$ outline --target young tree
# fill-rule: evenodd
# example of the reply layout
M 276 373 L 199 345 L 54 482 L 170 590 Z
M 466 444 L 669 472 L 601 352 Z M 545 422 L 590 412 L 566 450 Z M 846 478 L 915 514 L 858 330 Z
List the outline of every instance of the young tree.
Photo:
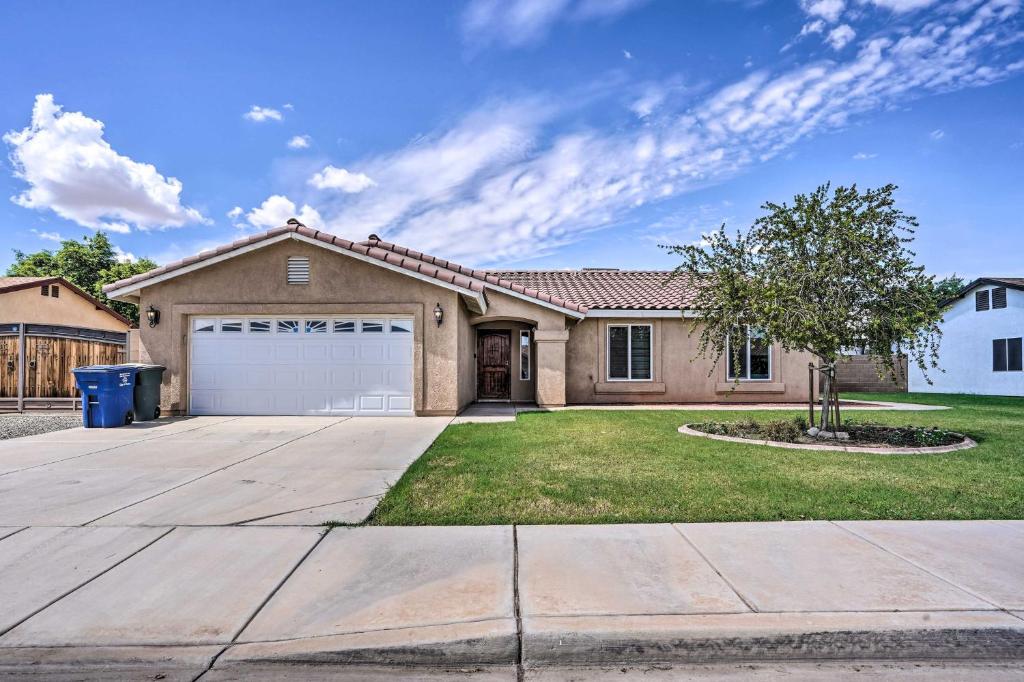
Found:
M 898 373 L 893 354 L 904 353 L 924 372 L 936 367 L 941 315 L 933 277 L 927 276 L 907 248 L 918 221 L 894 206 L 894 184 L 862 192 L 855 187 L 838 187 L 830 196 L 828 183 L 808 195 L 796 195 L 792 205 L 767 202 L 761 207 L 766 213 L 745 233 L 730 239 L 723 226 L 699 244 L 665 247 L 683 259 L 672 275 L 697 281 L 695 307 L 701 313 L 690 333 L 700 332 L 698 355 L 720 359 L 726 351 L 728 337 L 749 326 L 762 332 L 766 343 L 777 343 L 786 351 L 805 351 L 815 355 L 824 378 L 820 429 L 832 431 L 830 403 L 835 366 L 843 348 L 864 345 L 878 352 L 878 360 L 892 377 Z
M 100 232 L 92 236 L 85 236 L 81 242 L 74 240 L 64 240 L 56 253 L 46 250 L 29 254 L 15 250 L 15 263 L 8 268 L 7 275 L 40 277 L 61 276 L 102 301 L 121 314 L 137 323 L 139 317 L 137 305 L 109 300 L 102 291 L 103 285 L 156 268 L 156 263 L 146 258 L 125 262 L 119 261 L 114 247 L 106 235 Z

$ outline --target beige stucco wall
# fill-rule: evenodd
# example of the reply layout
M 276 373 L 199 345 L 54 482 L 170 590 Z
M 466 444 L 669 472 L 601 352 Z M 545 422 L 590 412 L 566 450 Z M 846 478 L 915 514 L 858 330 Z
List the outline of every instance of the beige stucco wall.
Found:
M 163 315 L 156 329 L 144 325 L 140 331 L 141 359 L 166 366 L 161 407 L 167 413 L 184 413 L 187 409 L 189 316 L 202 315 L 308 314 L 394 314 L 414 316 L 414 408 L 418 414 L 455 414 L 460 406 L 457 360 L 460 297 L 456 292 L 316 246 L 294 240 L 287 240 L 217 263 L 141 290 L 142 308 L 154 305 Z M 286 284 L 286 261 L 289 256 L 307 256 L 310 260 L 310 282 L 307 286 Z M 433 320 L 433 308 L 439 302 L 445 311 L 445 322 L 439 328 Z
M 630 319 L 624 318 L 590 318 L 571 328 L 567 348 L 567 402 L 571 404 L 643 402 L 685 403 L 690 402 L 798 402 L 807 400 L 807 365 L 811 356 L 803 353 L 784 353 L 774 347 L 772 354 L 772 377 L 770 381 L 742 382 L 733 390 L 735 384 L 727 379 L 725 362 L 720 362 L 712 372 L 713 361 L 708 359 L 690 360 L 697 355 L 699 334 L 689 335 L 691 321 L 678 318 Z M 641 382 L 607 382 L 606 334 L 608 324 L 649 323 L 653 325 L 653 380 Z
M 60 291 L 59 297 L 42 296 L 38 286 L 11 292 L 0 294 L 0 322 L 19 323 L 50 324 L 120 332 L 128 331 L 129 326 L 101 309 L 97 309 L 94 303 L 81 297 L 65 286 L 58 284 Z

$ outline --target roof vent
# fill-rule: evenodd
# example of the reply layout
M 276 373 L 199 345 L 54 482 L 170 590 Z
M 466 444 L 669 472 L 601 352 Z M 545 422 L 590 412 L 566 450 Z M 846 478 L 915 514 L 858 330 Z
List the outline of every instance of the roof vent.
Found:
M 308 257 L 288 257 L 287 262 L 287 284 L 308 284 L 310 280 L 310 269 Z
M 288 225 L 292 225 L 301 227 L 305 227 L 306 226 L 297 219 L 293 217 L 294 218 L 291 218 L 286 221 Z

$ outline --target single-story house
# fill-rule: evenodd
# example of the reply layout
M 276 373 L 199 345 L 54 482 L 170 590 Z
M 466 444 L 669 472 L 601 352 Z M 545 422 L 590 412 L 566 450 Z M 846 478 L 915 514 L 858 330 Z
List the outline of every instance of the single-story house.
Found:
M 1024 335 L 1024 278 L 1002 277 L 981 277 L 969 283 L 950 300 L 940 325 L 942 333 L 938 360 L 941 371 L 929 371 L 930 385 L 920 370 L 913 366 L 910 371 L 909 386 L 911 391 L 991 395 L 1024 396 L 1024 359 L 1022 355 L 1022 339 Z
M 127 360 L 127 341 L 131 322 L 111 308 L 65 279 L 58 277 L 0 277 L 0 411 L 21 410 L 31 408 L 70 408 L 77 402 L 77 392 L 71 368 L 91 364 L 113 364 Z
M 587 269 L 571 271 L 498 271 L 474 269 L 371 237 L 358 243 L 289 220 L 289 224 L 109 285 L 104 291 L 114 299 L 138 303 L 141 310 L 140 359 L 166 366 L 161 409 L 168 414 L 257 414 L 454 415 L 474 401 L 526 401 L 549 407 L 569 404 L 806 401 L 809 356 L 783 353 L 754 339 L 744 339 L 739 365 L 722 362 L 711 375 L 711 360 L 694 360 L 698 340 L 688 330 L 698 312 L 686 309 L 693 292 L 684 280 L 667 281 L 669 273 Z

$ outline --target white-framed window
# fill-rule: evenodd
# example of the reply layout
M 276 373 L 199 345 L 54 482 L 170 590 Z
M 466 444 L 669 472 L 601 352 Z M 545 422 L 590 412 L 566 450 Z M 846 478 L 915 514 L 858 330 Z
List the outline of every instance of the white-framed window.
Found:
M 220 329 L 222 333 L 241 333 L 243 330 L 243 321 L 236 319 L 225 319 L 221 321 L 221 327 Z
M 355 333 L 356 329 L 356 322 L 353 320 L 335 320 L 333 323 L 333 329 L 334 333 Z
M 310 334 L 314 334 L 327 333 L 328 328 L 328 324 L 326 320 L 305 320 L 305 333 Z
M 195 318 L 193 321 L 193 333 L 213 333 L 216 329 L 216 320 L 207 318 Z
M 608 324 L 606 345 L 607 353 L 607 377 L 609 381 L 650 381 L 652 377 L 653 353 L 653 326 L 649 324 Z
M 298 320 L 286 320 L 280 319 L 276 321 L 276 328 L 278 333 L 294 334 L 298 334 L 300 330 L 300 324 Z
M 519 336 L 520 373 L 520 380 L 529 382 L 531 375 L 530 332 L 527 330 L 521 330 Z
M 765 343 L 762 331 L 746 326 L 741 333 L 728 336 L 726 348 L 727 366 L 727 376 L 729 380 L 754 381 L 771 381 L 771 373 L 772 356 L 770 344 Z M 734 353 L 733 344 L 737 345 L 738 353 Z
M 373 321 L 365 320 L 361 322 L 360 329 L 362 333 L 383 333 L 384 329 L 383 321 Z
M 412 333 L 412 322 L 408 320 L 389 320 L 389 331 L 392 333 Z
M 270 333 L 272 330 L 272 325 L 270 320 L 254 320 L 248 320 L 248 329 L 249 333 L 254 333 L 258 334 L 263 333 Z

